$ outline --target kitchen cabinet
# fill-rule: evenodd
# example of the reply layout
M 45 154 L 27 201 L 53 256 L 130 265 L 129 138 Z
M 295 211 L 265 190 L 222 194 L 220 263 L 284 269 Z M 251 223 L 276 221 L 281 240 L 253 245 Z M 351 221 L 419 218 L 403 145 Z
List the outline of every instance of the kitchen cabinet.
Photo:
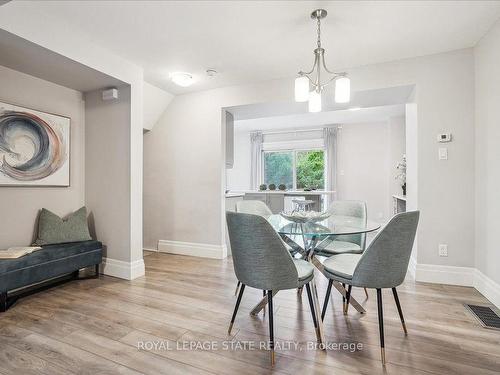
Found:
M 233 168 L 234 162 L 234 119 L 233 115 L 229 112 L 225 110 L 225 116 L 226 138 L 226 169 L 230 169 Z

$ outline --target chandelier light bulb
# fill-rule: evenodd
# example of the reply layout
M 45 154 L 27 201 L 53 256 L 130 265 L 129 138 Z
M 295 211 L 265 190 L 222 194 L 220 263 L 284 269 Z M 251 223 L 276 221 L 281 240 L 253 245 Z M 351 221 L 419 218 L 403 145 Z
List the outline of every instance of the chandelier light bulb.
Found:
M 295 79 L 295 101 L 298 102 L 304 102 L 308 101 L 309 97 L 309 80 L 306 76 L 301 76 Z
M 341 77 L 335 80 L 335 102 L 338 103 L 348 103 L 350 100 L 350 79 L 346 77 Z
M 322 98 L 321 93 L 315 90 L 310 92 L 309 96 L 308 111 L 312 113 L 321 112 L 322 108 Z

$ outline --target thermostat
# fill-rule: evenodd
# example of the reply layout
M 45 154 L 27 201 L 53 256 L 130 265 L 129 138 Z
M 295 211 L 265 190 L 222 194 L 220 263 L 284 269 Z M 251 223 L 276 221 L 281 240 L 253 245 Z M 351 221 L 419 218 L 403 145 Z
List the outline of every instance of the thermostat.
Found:
M 437 135 L 437 141 L 442 143 L 451 142 L 452 138 L 452 137 L 451 133 L 442 133 Z

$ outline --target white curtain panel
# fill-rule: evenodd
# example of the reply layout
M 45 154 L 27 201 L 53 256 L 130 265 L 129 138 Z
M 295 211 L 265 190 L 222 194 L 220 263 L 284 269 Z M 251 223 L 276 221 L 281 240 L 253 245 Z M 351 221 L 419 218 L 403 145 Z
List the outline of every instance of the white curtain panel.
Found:
M 337 186 L 336 175 L 337 177 L 337 126 L 333 126 L 331 127 L 326 127 L 323 129 L 323 133 L 325 152 L 325 162 L 326 166 L 325 171 L 325 190 L 336 190 Z
M 262 132 L 250 132 L 251 154 L 251 190 L 258 190 L 261 178 L 262 168 L 262 152 L 263 136 Z

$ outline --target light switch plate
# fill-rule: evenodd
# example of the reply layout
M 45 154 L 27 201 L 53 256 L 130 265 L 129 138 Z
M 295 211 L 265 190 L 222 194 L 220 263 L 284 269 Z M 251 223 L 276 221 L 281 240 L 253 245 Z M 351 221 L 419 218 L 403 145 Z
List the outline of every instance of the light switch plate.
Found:
M 438 152 L 439 160 L 447 160 L 448 158 L 448 152 L 447 148 L 439 148 Z

